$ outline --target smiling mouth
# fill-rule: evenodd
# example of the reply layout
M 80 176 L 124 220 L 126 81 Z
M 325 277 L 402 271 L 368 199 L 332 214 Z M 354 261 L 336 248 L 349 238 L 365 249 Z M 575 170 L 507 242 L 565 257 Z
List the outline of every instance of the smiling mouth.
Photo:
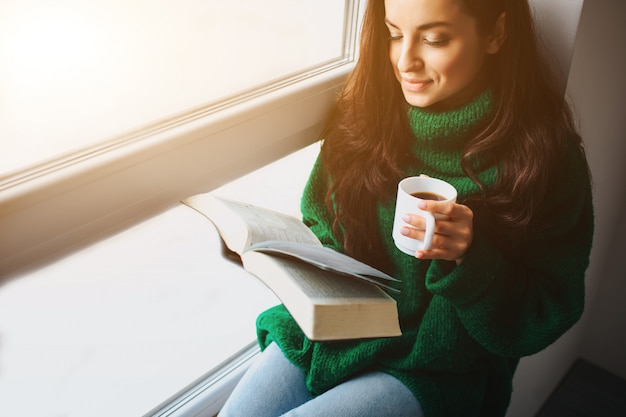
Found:
M 421 80 L 414 80 L 403 78 L 402 79 L 402 85 L 405 90 L 412 92 L 419 92 L 423 90 L 431 84 L 433 82 L 430 80 L 423 81 Z

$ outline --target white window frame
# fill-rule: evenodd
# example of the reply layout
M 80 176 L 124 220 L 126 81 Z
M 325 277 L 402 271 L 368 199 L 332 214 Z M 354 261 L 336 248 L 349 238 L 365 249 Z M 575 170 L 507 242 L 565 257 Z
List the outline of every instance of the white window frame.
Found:
M 208 191 L 315 141 L 341 86 L 352 69 L 358 53 L 357 41 L 365 0 L 347 1 L 344 55 L 340 59 L 207 107 L 128 135 L 114 145 L 50 162 L 0 181 L 0 277 L 15 274 L 66 254 L 172 206 L 188 195 Z
M 213 416 L 217 414 L 240 379 L 251 364 L 253 359 L 261 352 L 255 340 L 202 378 L 165 401 L 154 409 L 147 413 L 144 417 L 178 417 Z

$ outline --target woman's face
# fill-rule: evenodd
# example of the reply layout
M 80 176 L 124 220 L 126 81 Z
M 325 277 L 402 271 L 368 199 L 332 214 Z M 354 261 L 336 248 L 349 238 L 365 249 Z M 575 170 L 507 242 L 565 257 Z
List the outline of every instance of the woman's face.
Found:
M 400 84 L 406 100 L 411 105 L 436 111 L 443 111 L 466 104 L 488 86 L 482 70 L 485 54 L 498 52 L 499 46 L 495 48 L 488 38 L 479 36 L 475 19 L 463 11 L 461 0 L 385 0 L 385 19 L 389 32 L 389 55 L 396 77 Z

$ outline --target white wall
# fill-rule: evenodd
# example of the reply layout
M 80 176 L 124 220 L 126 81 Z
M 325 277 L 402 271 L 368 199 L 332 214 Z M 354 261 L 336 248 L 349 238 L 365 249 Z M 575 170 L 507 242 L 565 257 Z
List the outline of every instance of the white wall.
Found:
M 537 29 L 541 35 L 541 39 L 547 48 L 549 52 L 548 56 L 553 59 L 554 63 L 563 76 L 563 83 L 562 88 L 565 90 L 568 74 L 570 70 L 581 10 L 584 0 L 529 0 L 532 10 Z
M 626 244 L 622 236 L 626 235 L 626 220 L 621 214 L 626 208 L 626 113 L 626 80 L 626 51 L 622 44 L 626 36 L 626 3 L 622 0 L 589 0 L 584 3 L 568 84 L 568 95 L 572 98 L 580 123 L 580 130 L 585 142 L 593 177 L 596 228 L 590 266 L 587 275 L 587 306 L 582 321 L 555 344 L 539 354 L 522 360 L 514 381 L 513 399 L 507 417 L 528 417 L 534 415 L 576 358 L 581 357 L 626 378 L 626 269 L 621 259 L 626 253 Z
M 626 266 L 623 259 L 626 254 L 626 220 L 623 214 L 626 206 L 626 49 L 623 44 L 626 39 L 626 2 L 622 0 L 587 0 L 585 5 L 571 73 L 569 90 L 576 103 L 581 122 L 581 132 L 584 138 L 593 175 L 596 230 L 591 264 L 588 274 L 588 302 L 581 356 L 621 376 L 626 378 Z

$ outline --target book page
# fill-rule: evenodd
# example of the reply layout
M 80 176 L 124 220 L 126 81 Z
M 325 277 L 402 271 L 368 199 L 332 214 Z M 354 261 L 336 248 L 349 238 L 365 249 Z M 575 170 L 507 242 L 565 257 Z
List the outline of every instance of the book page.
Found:
M 191 196 L 181 202 L 196 210 L 208 218 L 216 227 L 219 233 L 229 249 L 239 254 L 243 253 L 247 247 L 268 240 L 278 240 L 307 243 L 312 245 L 321 246 L 320 242 L 310 229 L 294 216 L 289 215 L 238 201 L 225 199 L 208 193 Z
M 301 221 L 293 216 L 241 202 L 226 200 L 221 200 L 224 204 L 239 216 L 246 224 L 248 231 L 247 247 L 269 240 L 274 241 L 297 242 L 311 244 L 321 246 L 320 242 L 310 229 L 304 225 Z
M 400 281 L 379 270 L 335 250 L 322 246 L 316 246 L 294 242 L 265 241 L 251 246 L 245 251 L 257 251 L 278 256 L 288 256 L 302 261 L 321 269 L 349 275 L 355 278 L 370 282 L 383 288 L 390 291 L 399 292 L 397 289 L 389 286 L 389 282 L 398 282 Z
M 254 274 L 267 284 L 284 303 L 286 301 L 285 297 L 294 286 L 304 293 L 309 299 L 315 300 L 338 301 L 371 299 L 376 300 L 392 299 L 384 291 L 377 286 L 347 275 L 339 275 L 293 259 L 278 257 L 253 251 L 247 253 L 242 257 L 246 269 Z

